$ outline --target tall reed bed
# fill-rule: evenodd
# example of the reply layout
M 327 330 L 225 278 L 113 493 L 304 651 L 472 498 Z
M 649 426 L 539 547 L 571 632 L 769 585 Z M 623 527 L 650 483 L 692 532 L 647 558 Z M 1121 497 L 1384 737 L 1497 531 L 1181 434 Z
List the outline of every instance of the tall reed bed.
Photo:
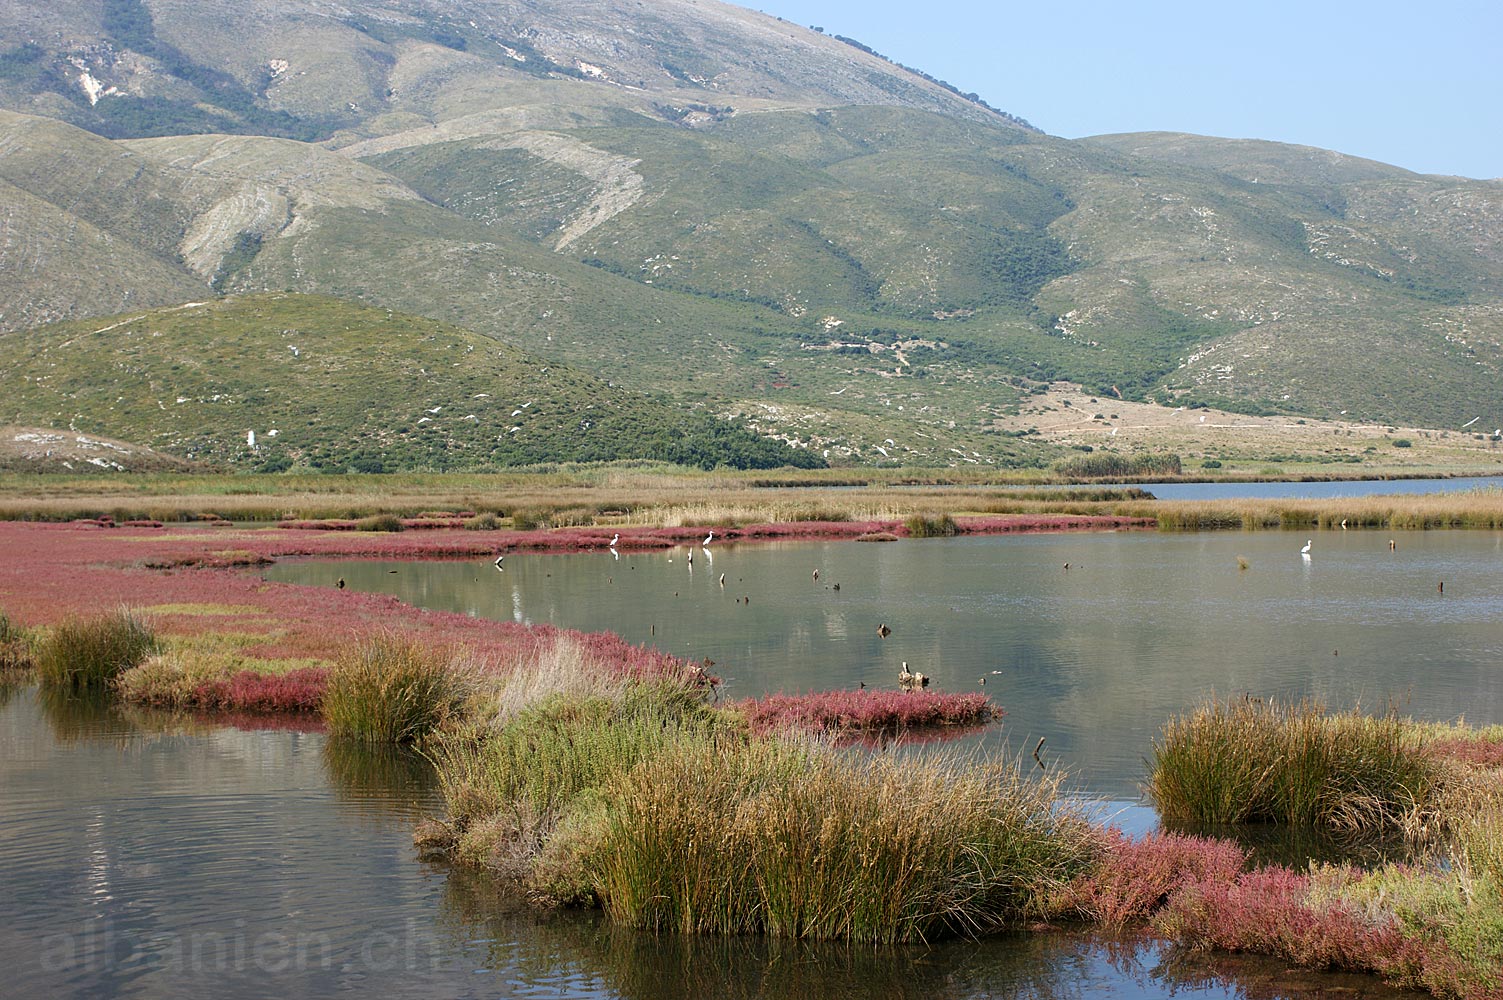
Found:
M 381 742 L 408 743 L 417 741 L 456 712 L 463 698 L 463 689 L 456 671 L 451 669 L 450 654 L 388 634 L 379 634 L 363 639 L 340 655 L 329 673 L 321 704 L 332 736 Z
M 1220 824 L 1274 822 L 1320 827 L 1345 836 L 1388 832 L 1422 823 L 1424 814 L 1432 810 L 1442 777 L 1434 759 L 1419 747 L 1410 725 L 1392 713 L 1374 718 L 1355 711 L 1331 714 L 1316 702 L 1285 704 L 1257 699 L 1229 701 L 1214 700 L 1168 722 L 1153 746 L 1149 793 L 1164 820 L 1181 824 Z
M 762 740 L 740 744 L 680 743 L 622 775 L 607 788 L 606 834 L 592 859 L 607 912 L 620 923 L 660 931 L 726 933 L 764 932 L 781 937 L 886 942 L 918 941 L 949 934 L 973 935 L 1044 911 L 1047 899 L 1089 862 L 1097 843 L 1090 826 L 1061 802 L 1055 781 L 1024 776 L 1010 764 L 941 756 L 845 755 L 817 743 Z
M 489 720 L 492 726 L 502 726 L 523 712 L 556 698 L 572 701 L 602 700 L 615 701 L 624 697 L 629 686 L 644 678 L 667 678 L 683 675 L 665 662 L 651 660 L 649 651 L 627 645 L 616 637 L 599 633 L 583 635 L 559 633 L 551 642 L 539 645 L 490 686 L 478 715 Z M 623 658 L 638 655 L 644 663 L 628 664 Z
M 959 529 L 953 517 L 949 514 L 917 513 L 904 518 L 903 525 L 909 537 L 917 538 L 938 537 L 950 537 L 959 533 Z
M 122 607 L 116 611 L 92 617 L 70 617 L 52 628 L 37 646 L 35 660 L 38 677 L 46 686 L 73 691 L 103 691 L 123 672 L 137 665 L 158 649 L 158 641 L 150 622 L 138 611 Z

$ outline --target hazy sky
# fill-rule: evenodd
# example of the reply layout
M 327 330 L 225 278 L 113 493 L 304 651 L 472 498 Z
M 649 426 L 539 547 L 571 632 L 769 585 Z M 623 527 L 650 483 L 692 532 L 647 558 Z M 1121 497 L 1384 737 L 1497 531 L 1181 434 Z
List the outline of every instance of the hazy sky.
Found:
M 919 68 L 1064 138 L 1112 132 L 1163 130 L 1302 143 L 1375 159 L 1422 172 L 1503 178 L 1503 4 L 1495 0 L 1433 0 L 1410 3 L 1266 0 L 1238 4 L 1167 2 L 988 3 L 980 0 L 741 0 L 746 6 L 858 40 L 900 63 Z

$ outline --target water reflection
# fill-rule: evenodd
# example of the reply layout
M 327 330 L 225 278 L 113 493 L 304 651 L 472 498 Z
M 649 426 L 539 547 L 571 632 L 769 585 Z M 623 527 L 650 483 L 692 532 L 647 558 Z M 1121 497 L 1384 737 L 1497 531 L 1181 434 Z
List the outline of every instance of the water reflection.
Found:
M 1235 840 L 1249 850 L 1253 865 L 1259 866 L 1276 864 L 1302 870 L 1312 863 L 1375 865 L 1387 862 L 1417 862 L 1428 859 L 1433 848 L 1421 848 L 1399 836 L 1344 838 L 1319 829 L 1269 823 L 1244 825 L 1186 824 L 1164 823 L 1164 828 L 1174 832 Z
M 322 745 L 321 756 L 331 786 L 345 802 L 375 815 L 397 817 L 409 822 L 417 815 L 437 812 L 436 777 L 432 763 L 409 747 L 342 739 L 326 739 Z
M 26 686 L 23 678 L 14 674 L 0 670 L 0 709 L 4 708 Z
M 124 704 L 99 693 L 79 693 L 58 687 L 40 686 L 35 693 L 36 703 L 56 739 L 62 743 L 117 736 L 131 728 L 125 719 Z M 141 713 L 138 717 L 145 718 L 147 714 Z
M 1259 997 L 1312 1000 L 1338 993 L 1346 997 L 1402 1000 L 1420 995 L 1390 989 L 1372 977 L 1290 970 L 1285 962 L 1249 956 L 1218 956 L 1184 951 L 1144 938 L 1112 939 L 1069 929 L 1004 934 L 977 941 L 946 941 L 929 946 L 877 947 L 745 937 L 720 938 L 652 935 L 616 928 L 595 915 L 564 914 L 540 921 L 523 902 L 498 889 L 494 880 L 458 869 L 448 875 L 440 925 L 456 947 L 482 948 L 485 961 L 473 972 L 484 993 L 497 992 L 506 979 L 565 997 L 620 997 L 626 1000 L 697 1000 L 704 997 L 755 1000 L 819 997 L 834 1000 L 969 1000 L 1003 996 L 1051 1000 L 1089 996 L 1160 998 L 1171 993 L 1206 998 Z

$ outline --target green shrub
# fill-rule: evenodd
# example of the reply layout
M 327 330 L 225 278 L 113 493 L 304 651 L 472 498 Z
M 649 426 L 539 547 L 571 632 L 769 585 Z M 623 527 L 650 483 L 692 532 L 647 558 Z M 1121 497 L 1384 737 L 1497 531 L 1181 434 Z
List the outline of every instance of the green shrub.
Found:
M 51 629 L 36 651 L 36 670 L 44 685 L 75 691 L 102 690 L 121 673 L 139 664 L 158 649 L 157 640 L 147 620 L 132 609 L 122 608 L 114 612 L 93 618 L 70 618 Z
M 463 526 L 467 530 L 484 531 L 495 530 L 500 527 L 500 521 L 496 514 L 491 512 L 484 512 L 465 520 Z
M 459 706 L 463 692 L 446 654 L 392 635 L 376 635 L 341 654 L 330 673 L 322 705 L 331 736 L 380 742 L 411 743 L 421 738 L 452 715 Z
M 363 518 L 357 521 L 355 526 L 357 530 L 373 532 L 399 532 L 403 530 L 402 520 L 394 514 L 384 513 Z
M 1412 448 L 1412 441 L 1409 439 L 1395 439 L 1392 443 L 1395 448 Z

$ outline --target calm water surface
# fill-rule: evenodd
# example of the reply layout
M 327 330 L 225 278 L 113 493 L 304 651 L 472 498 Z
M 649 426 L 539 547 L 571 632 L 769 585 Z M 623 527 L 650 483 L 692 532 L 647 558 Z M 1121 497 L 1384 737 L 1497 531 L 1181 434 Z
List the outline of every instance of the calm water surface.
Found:
M 423 865 L 411 850 L 411 824 L 437 806 L 430 775 L 419 760 L 339 746 L 318 733 L 245 730 L 95 703 L 41 698 L 34 689 L 0 689 L 0 943 L 1 995 L 21 997 L 261 998 L 268 997 L 561 997 L 669 1000 L 729 997 L 765 1000 L 966 1000 L 995 997 L 1314 997 L 1401 998 L 1368 978 L 1295 974 L 1279 963 L 1172 955 L 1153 948 L 1127 948 L 1064 935 L 1034 935 L 949 943 L 930 949 L 812 947 L 754 939 L 680 940 L 617 930 L 589 917 L 541 919 L 504 897 L 483 877 Z
M 1165 720 L 1211 694 L 1322 698 L 1332 705 L 1381 708 L 1394 698 L 1405 712 L 1424 718 L 1503 722 L 1503 533 L 1472 531 L 1403 532 L 1392 552 L 1385 532 L 1336 531 L 1321 533 L 1093 533 L 917 540 L 880 544 L 802 542 L 698 548 L 691 568 L 686 551 L 507 556 L 503 573 L 486 562 L 303 562 L 272 566 L 267 578 L 329 585 L 342 576 L 352 588 L 390 593 L 421 607 L 462 611 L 474 616 L 615 632 L 690 659 L 712 659 L 729 696 L 855 687 L 894 688 L 902 662 L 930 676 L 937 691 L 984 691 L 1008 713 L 985 737 L 1028 750 L 1043 736 L 1049 760 L 1066 765 L 1090 793 L 1135 800 L 1152 740 Z M 1298 553 L 1307 538 L 1314 539 L 1309 560 Z

